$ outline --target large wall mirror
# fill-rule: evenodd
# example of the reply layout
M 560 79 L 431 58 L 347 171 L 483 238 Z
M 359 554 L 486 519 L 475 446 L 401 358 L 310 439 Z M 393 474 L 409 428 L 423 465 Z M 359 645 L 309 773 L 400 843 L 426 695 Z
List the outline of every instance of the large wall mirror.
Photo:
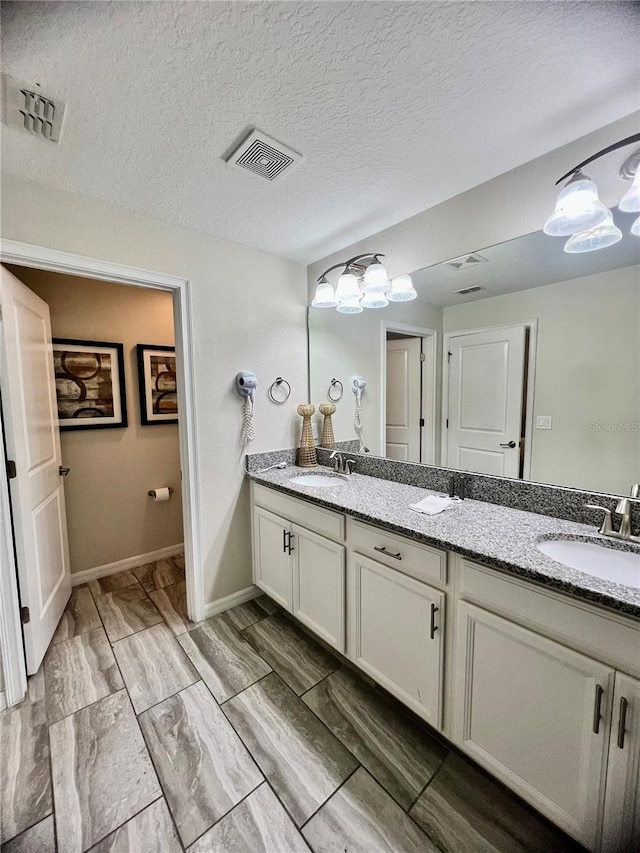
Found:
M 630 217 L 614 212 L 625 237 L 618 244 L 596 251 L 567 255 L 561 241 L 538 232 L 411 273 L 419 298 L 350 316 L 333 309 L 309 309 L 310 373 L 311 400 L 318 405 L 345 388 L 333 418 L 336 441 L 355 440 L 354 417 L 360 418 L 360 451 L 380 456 L 615 494 L 628 494 L 631 485 L 640 480 L 640 240 L 629 233 Z M 355 375 L 365 380 L 358 405 L 351 386 Z

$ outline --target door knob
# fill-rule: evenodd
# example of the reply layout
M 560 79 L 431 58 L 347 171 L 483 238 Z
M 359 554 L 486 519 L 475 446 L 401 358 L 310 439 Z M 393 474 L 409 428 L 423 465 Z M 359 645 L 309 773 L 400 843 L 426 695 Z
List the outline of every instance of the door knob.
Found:
M 514 449 L 516 446 L 516 442 L 514 441 L 510 441 L 507 443 L 502 443 L 498 446 L 502 447 Z
M 69 474 L 71 468 L 60 465 L 59 468 L 59 472 L 60 476 L 65 477 Z

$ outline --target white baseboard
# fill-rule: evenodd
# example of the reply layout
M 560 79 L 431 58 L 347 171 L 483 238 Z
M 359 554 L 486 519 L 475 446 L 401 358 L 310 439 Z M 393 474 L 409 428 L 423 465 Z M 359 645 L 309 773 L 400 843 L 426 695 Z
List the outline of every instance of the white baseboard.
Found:
M 71 574 L 71 581 L 73 586 L 94 580 L 148 563 L 183 553 L 185 546 L 181 543 L 176 545 L 170 546 L 150 552 L 128 558 L 118 561 Z
M 0 692 L 0 712 L 6 709 L 7 705 L 6 698 L 6 693 L 7 692 L 4 691 Z
M 235 593 L 226 596 L 209 603 L 205 605 L 205 618 L 209 618 L 233 607 L 246 602 L 256 597 L 261 594 L 261 590 L 252 585 Z

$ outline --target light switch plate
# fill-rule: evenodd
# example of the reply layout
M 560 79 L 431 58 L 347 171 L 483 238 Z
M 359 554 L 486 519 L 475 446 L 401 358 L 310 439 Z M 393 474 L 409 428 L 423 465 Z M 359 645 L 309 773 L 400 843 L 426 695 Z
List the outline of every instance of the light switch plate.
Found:
M 552 416 L 548 415 L 537 415 L 536 418 L 536 428 L 543 430 L 552 430 Z

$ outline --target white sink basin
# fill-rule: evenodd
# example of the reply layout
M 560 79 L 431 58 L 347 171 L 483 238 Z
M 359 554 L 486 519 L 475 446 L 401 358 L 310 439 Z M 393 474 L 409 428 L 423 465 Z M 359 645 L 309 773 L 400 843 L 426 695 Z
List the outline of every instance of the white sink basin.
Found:
M 593 542 L 566 539 L 542 540 L 537 543 L 537 548 L 544 554 L 564 565 L 603 579 L 630 586 L 640 588 L 640 552 L 631 552 L 618 550 Z
M 289 482 L 299 485 L 318 487 L 332 487 L 344 485 L 345 480 L 337 476 L 332 476 L 329 474 L 310 473 L 301 475 L 291 478 Z

